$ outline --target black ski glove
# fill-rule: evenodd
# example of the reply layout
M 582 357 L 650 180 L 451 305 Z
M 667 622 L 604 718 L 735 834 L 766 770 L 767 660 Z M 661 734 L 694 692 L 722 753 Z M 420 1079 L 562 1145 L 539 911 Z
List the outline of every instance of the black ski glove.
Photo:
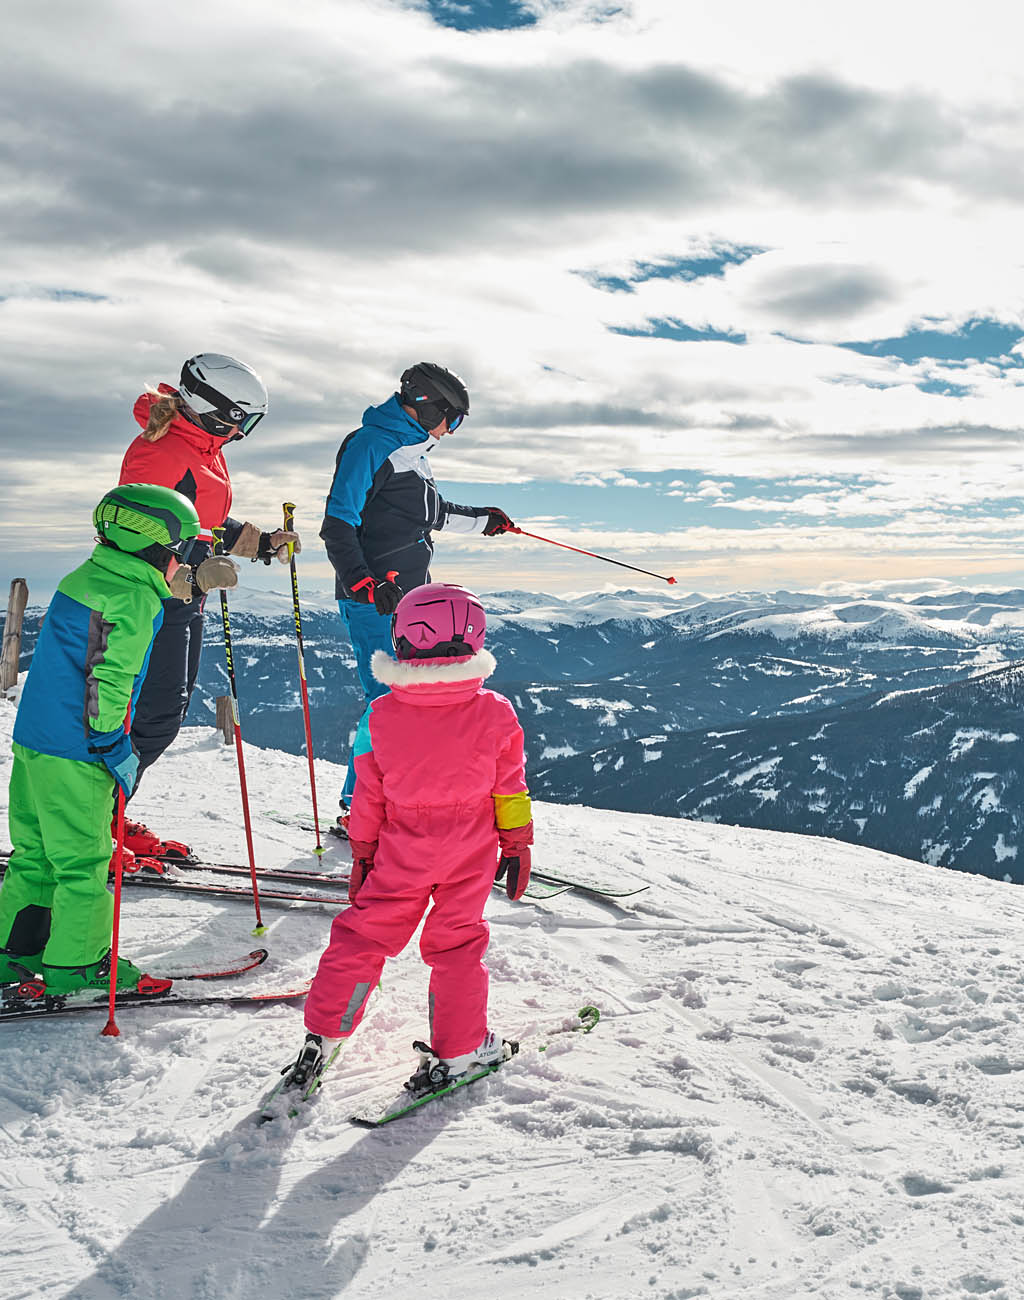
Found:
M 374 593 L 374 602 L 378 613 L 385 616 L 389 616 L 393 614 L 404 593 L 401 587 L 392 579 L 377 583 Z
M 513 520 L 503 511 L 497 507 L 486 507 L 480 512 L 488 515 L 488 521 L 483 531 L 483 535 L 489 537 L 498 535 L 515 528 Z

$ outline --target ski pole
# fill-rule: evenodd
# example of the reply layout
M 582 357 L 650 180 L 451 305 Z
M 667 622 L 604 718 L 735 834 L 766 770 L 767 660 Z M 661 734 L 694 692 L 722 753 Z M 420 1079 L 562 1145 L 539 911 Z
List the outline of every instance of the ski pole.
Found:
M 551 544 L 622 567 L 659 579 L 671 585 L 676 584 L 676 578 L 655 573 L 590 551 L 575 547 L 529 532 L 513 525 L 503 531 L 525 536 Z
M 228 604 L 225 590 L 220 588 L 220 595 L 226 662 L 229 680 L 232 706 L 232 715 L 245 831 L 256 920 L 256 927 L 251 933 L 256 936 L 263 935 L 266 931 L 261 915 L 251 825 L 251 821 L 244 762 L 237 689 L 232 650 Z M 223 553 L 223 527 L 213 529 L 215 554 Z
M 109 986 L 108 1018 L 100 1036 L 120 1036 L 120 1031 L 115 1018 L 120 918 L 123 870 L 126 796 L 119 783 L 115 781 L 116 799 L 116 831 L 114 897 L 114 905 L 110 954 L 111 962 Z M 124 724 L 125 733 L 130 733 L 131 713 L 130 701 Z
M 298 660 L 301 697 L 303 712 L 312 805 L 316 842 L 314 852 L 318 857 L 324 854 L 319 826 L 309 701 L 304 662 L 304 652 L 294 544 L 289 541 L 288 548 Z M 287 502 L 282 505 L 285 531 L 294 531 L 294 503 Z

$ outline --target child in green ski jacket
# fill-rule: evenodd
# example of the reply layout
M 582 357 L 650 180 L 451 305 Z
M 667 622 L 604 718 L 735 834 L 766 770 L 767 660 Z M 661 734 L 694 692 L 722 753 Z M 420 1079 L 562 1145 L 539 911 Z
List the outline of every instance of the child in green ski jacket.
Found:
M 48 608 L 21 696 L 13 734 L 14 758 L 9 787 L 9 825 L 13 849 L 0 892 L 0 983 L 43 975 L 48 992 L 57 995 L 88 987 L 104 987 L 109 980 L 113 901 L 107 887 L 111 848 L 111 805 L 116 781 L 127 798 L 132 792 L 139 763 L 124 721 L 145 677 L 152 641 L 161 624 L 169 580 L 187 560 L 200 527 L 197 513 L 189 499 L 170 487 L 130 483 L 105 494 L 92 515 L 100 542 L 88 560 L 62 580 Z M 142 972 L 127 959 L 118 959 L 117 987 L 136 985 Z

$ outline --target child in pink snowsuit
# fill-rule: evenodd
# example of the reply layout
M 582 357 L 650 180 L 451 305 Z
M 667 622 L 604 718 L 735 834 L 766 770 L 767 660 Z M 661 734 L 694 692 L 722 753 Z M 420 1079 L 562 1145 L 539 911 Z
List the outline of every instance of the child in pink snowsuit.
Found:
M 358 1025 L 387 958 L 403 951 L 429 907 L 420 942 L 421 955 L 430 968 L 429 1001 L 432 1051 L 453 1079 L 475 1061 L 500 1060 L 501 1040 L 487 1029 L 488 970 L 482 961 L 490 933 L 482 912 L 495 880 L 505 876 L 508 897 L 519 899 L 529 882 L 532 812 L 524 774 L 523 734 L 510 701 L 482 686 L 497 664 L 484 647 L 485 614 L 476 597 L 461 587 L 430 583 L 404 595 L 394 615 L 393 638 L 398 661 L 378 650 L 372 658 L 373 673 L 391 691 L 373 700 L 362 720 L 354 748 L 357 778 L 349 825 L 353 864 L 349 893 L 351 906 L 336 917 L 305 1007 L 308 1034 L 332 1041 L 349 1036 Z

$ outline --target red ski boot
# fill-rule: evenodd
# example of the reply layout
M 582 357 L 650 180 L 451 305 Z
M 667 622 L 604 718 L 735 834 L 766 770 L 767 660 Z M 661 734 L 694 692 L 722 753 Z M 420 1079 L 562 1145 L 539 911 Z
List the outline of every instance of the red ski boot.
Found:
M 329 834 L 345 840 L 349 839 L 348 828 L 350 814 L 348 806 L 344 801 L 340 801 L 339 806 L 341 810 L 334 823 L 328 826 L 328 830 Z
M 138 855 L 126 846 L 123 848 L 122 874 L 128 876 L 140 874 L 163 876 L 172 874 L 171 869 L 172 861 Z M 109 874 L 113 876 L 116 869 L 117 850 L 115 845 L 109 865 Z
M 162 840 L 142 823 L 126 819 L 124 826 L 124 838 L 125 848 L 140 856 L 163 859 L 173 862 L 184 863 L 193 863 L 197 860 L 189 845 L 182 842 L 171 840 Z M 111 831 L 116 837 L 116 825 Z

